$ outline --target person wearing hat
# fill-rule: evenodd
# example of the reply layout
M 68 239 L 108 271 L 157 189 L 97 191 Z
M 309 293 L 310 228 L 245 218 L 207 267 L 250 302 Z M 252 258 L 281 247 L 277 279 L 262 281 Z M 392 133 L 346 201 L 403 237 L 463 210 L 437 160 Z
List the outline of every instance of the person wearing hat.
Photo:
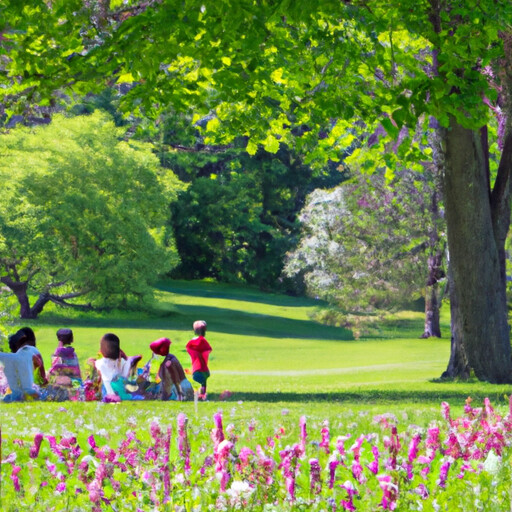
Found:
M 51 366 L 48 372 L 48 376 L 49 384 L 60 388 L 64 388 L 68 391 L 71 399 L 78 394 L 78 389 L 82 382 L 81 372 L 78 359 L 74 349 L 71 345 L 74 341 L 72 329 L 62 328 L 57 331 L 57 335 L 58 345 L 52 357 L 52 361 Z
M 193 400 L 194 396 L 193 389 L 190 383 L 186 377 L 185 373 L 181 364 L 175 355 L 169 353 L 169 349 L 172 342 L 167 338 L 160 338 L 150 344 L 150 348 L 154 354 L 165 357 L 159 368 L 158 375 L 161 381 L 161 400 L 173 400 L 184 401 Z

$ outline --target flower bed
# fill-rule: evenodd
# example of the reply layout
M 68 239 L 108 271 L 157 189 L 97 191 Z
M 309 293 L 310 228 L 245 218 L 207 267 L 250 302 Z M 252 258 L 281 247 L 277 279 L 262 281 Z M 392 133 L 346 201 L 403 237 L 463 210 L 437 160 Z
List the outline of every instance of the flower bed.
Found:
M 385 414 L 374 417 L 374 431 L 366 433 L 333 432 L 327 421 L 313 429 L 309 428 L 306 417 L 301 416 L 293 444 L 287 431 L 280 424 L 262 426 L 255 419 L 242 428 L 232 423 L 224 427 L 222 413 L 215 413 L 210 427 L 193 426 L 182 412 L 167 425 L 152 421 L 149 434 L 130 423 L 120 441 L 113 443 L 108 432 L 58 436 L 39 432 L 31 439 L 3 438 L 1 469 L 1 510 L 90 511 L 114 510 L 146 511 L 261 510 L 267 511 L 298 510 L 349 511 L 394 510 L 510 510 L 512 495 L 510 483 L 510 447 L 512 440 L 512 415 L 500 416 L 486 399 L 482 408 L 473 408 L 469 399 L 462 415 L 451 419 L 449 405 L 442 403 L 443 421 L 433 421 L 426 429 L 411 425 L 401 430 L 394 415 Z

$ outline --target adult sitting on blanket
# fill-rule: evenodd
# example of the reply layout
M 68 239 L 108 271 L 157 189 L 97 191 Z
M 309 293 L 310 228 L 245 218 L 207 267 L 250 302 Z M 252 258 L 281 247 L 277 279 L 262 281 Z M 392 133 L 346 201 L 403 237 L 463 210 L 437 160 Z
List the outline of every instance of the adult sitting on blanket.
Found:
M 167 338 L 160 338 L 149 345 L 154 354 L 164 356 L 164 359 L 159 368 L 158 375 L 161 380 L 161 400 L 168 400 L 188 401 L 194 399 L 194 392 L 192 386 L 186 377 L 183 368 L 181 364 L 175 355 L 169 353 L 169 348 L 172 342 Z
M 10 391 L 4 398 L 4 402 L 8 402 L 39 399 L 39 394 L 37 389 L 34 385 L 34 375 L 39 383 L 45 385 L 47 382 L 43 361 L 40 353 L 35 346 L 36 345 L 34 332 L 31 328 L 27 327 L 21 329 L 9 337 L 9 346 L 12 353 L 0 353 L 0 363 L 3 367 Z

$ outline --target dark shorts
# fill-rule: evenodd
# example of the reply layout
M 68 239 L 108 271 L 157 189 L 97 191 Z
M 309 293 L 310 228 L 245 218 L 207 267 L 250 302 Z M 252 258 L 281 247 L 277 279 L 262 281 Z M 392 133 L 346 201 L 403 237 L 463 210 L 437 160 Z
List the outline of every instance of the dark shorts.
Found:
M 194 381 L 202 385 L 206 385 L 206 382 L 210 375 L 209 371 L 204 372 L 202 371 L 195 371 L 197 372 L 193 372 L 193 376 L 192 376 Z

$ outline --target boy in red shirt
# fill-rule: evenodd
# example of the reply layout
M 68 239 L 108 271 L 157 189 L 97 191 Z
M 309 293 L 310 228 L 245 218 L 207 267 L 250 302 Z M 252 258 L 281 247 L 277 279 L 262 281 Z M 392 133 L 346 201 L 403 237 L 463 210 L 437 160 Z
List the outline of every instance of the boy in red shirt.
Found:
M 206 400 L 207 379 L 209 378 L 210 374 L 208 366 L 208 361 L 209 355 L 212 349 L 204 336 L 206 332 L 207 326 L 206 322 L 202 320 L 194 321 L 193 328 L 194 332 L 197 336 L 188 342 L 186 346 L 187 351 L 191 358 L 193 376 L 193 380 L 199 383 L 201 386 L 199 398 Z

